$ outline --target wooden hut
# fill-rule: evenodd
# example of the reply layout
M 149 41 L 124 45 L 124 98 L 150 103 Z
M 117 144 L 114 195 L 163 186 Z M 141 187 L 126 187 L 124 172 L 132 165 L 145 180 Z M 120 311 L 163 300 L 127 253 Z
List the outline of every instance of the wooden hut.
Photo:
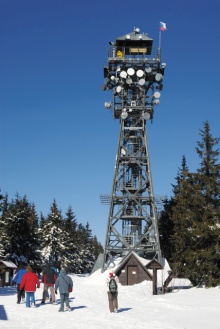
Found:
M 0 260 L 0 287 L 8 286 L 12 285 L 12 279 L 14 275 L 17 268 L 17 266 L 13 263 L 9 261 L 6 261 Z
M 114 270 L 116 274 L 119 278 L 121 284 L 124 285 L 132 285 L 140 283 L 145 280 L 152 281 L 153 278 L 152 275 L 148 270 L 142 260 L 136 253 L 132 251 L 126 256 Z

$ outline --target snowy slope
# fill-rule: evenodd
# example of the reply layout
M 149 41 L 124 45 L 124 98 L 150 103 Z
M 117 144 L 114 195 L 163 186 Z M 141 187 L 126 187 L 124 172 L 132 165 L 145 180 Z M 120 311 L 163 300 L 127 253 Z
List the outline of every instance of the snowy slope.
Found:
M 151 293 L 151 285 L 145 281 L 140 284 L 132 286 L 123 286 L 119 285 L 119 313 L 110 313 L 108 309 L 107 292 L 107 288 L 105 284 L 106 273 L 101 274 L 98 270 L 93 275 L 85 277 L 86 276 L 71 275 L 74 282 L 74 287 L 73 291 L 70 295 L 70 305 L 73 311 L 69 312 L 59 313 L 59 293 L 57 296 L 57 305 L 53 306 L 48 302 L 44 305 L 40 305 L 42 294 L 42 290 L 43 286 L 35 292 L 37 308 L 26 308 L 24 304 L 16 304 L 16 287 L 0 288 L 0 328 L 45 329 L 72 328 L 83 329 L 87 328 L 92 329 L 122 328 L 131 329 L 219 329 L 219 323 L 220 289 L 216 288 L 207 289 L 203 288 L 194 288 L 178 290 L 168 294 L 153 296 Z

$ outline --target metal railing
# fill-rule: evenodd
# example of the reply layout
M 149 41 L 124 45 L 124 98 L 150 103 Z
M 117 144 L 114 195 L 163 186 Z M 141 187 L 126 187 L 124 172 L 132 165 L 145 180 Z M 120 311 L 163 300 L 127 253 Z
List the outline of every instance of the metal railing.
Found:
M 155 60 L 159 61 L 160 59 L 161 53 L 161 49 L 158 47 L 137 47 L 123 46 L 125 47 L 110 46 L 109 50 L 108 51 L 108 59 L 113 61 L 116 60 L 122 61 L 127 60 L 136 60 L 140 59 L 149 60 Z

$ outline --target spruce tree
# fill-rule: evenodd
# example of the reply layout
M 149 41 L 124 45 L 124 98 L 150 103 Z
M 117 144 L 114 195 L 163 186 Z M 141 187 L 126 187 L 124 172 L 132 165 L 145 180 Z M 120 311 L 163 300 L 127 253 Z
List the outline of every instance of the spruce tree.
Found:
M 16 198 L 7 205 L 7 207 L 5 203 L 5 209 L 3 213 L 3 227 L 4 235 L 3 240 L 5 248 L 5 259 L 10 260 L 17 264 L 21 261 L 30 262 L 34 263 L 35 258 L 39 260 L 39 255 L 36 250 L 37 242 L 37 238 L 35 235 L 38 225 L 38 219 L 33 207 L 28 201 L 26 195 L 22 198 L 16 193 Z
M 79 223 L 78 230 L 78 242 L 80 246 L 80 251 L 79 255 L 80 259 L 80 265 L 79 269 L 80 273 L 88 273 L 91 271 L 96 259 L 94 253 L 94 249 L 92 243 L 92 233 L 88 222 L 85 226 Z
M 183 157 L 182 167 L 179 171 L 176 180 L 177 184 L 173 186 L 173 191 L 174 195 L 170 201 L 162 216 L 168 221 L 171 234 L 168 234 L 170 244 L 166 251 L 170 261 L 174 276 L 184 276 L 190 279 L 195 286 L 202 283 L 208 286 L 214 286 L 220 283 L 219 279 L 220 277 L 219 239 L 220 235 L 220 200 L 219 163 L 219 150 L 217 146 L 219 142 L 219 138 L 213 138 L 210 132 L 210 127 L 207 121 L 204 124 L 204 129 L 200 131 L 201 141 L 197 142 L 196 150 L 201 161 L 199 169 L 195 173 L 190 173 Z M 163 229 L 166 235 L 166 231 L 163 225 Z
M 76 232 L 78 224 L 77 225 L 77 220 L 75 215 L 73 211 L 71 206 L 69 206 L 67 210 L 66 215 L 64 222 L 64 230 L 68 232 L 70 234 L 74 234 Z
M 174 276 L 180 276 L 185 275 L 185 266 L 188 253 L 188 248 L 191 249 L 191 235 L 193 211 L 193 183 L 192 174 L 190 173 L 187 165 L 185 156 L 182 157 L 182 167 L 178 169 L 178 173 L 176 178 L 176 185 L 173 185 L 173 196 L 165 205 L 164 210 L 161 215 L 160 223 L 159 227 L 161 238 L 162 249 L 172 268 Z
M 163 202 L 163 209 L 158 215 L 158 224 L 160 240 L 161 249 L 163 257 L 169 260 L 170 264 L 173 260 L 173 256 L 176 250 L 175 243 L 173 240 L 174 230 L 174 222 L 172 218 L 173 209 L 174 209 L 178 201 L 178 197 L 181 193 L 182 182 L 186 176 L 188 172 L 188 168 L 185 155 L 183 155 L 182 160 L 182 164 L 181 168 L 178 168 L 177 176 L 175 177 L 176 185 L 172 184 L 173 195 L 170 199 L 166 198 Z
M 57 267 L 61 268 L 61 262 L 65 247 L 65 237 L 63 229 L 63 220 L 61 212 L 58 208 L 55 199 L 51 206 L 50 211 L 45 222 L 43 226 L 40 230 L 40 234 L 42 238 L 42 247 L 41 254 L 43 263 L 54 263 Z
M 95 261 L 97 259 L 100 253 L 103 253 L 104 249 L 103 251 L 103 246 L 101 244 L 97 239 L 97 237 L 95 234 L 94 237 L 92 239 L 92 247 L 93 245 L 92 249 L 94 254 Z
M 65 247 L 62 254 L 62 264 L 68 272 L 75 273 L 77 273 L 79 258 L 79 247 L 77 244 L 76 234 L 77 230 L 77 226 L 78 226 L 75 214 L 73 213 L 72 208 L 73 207 L 69 206 L 66 213 L 66 217 L 64 218 L 63 225 L 63 229 L 65 237 Z
M 45 223 L 45 218 L 42 212 L 40 212 L 40 219 L 39 226 L 41 229 L 44 225 Z
M 219 169 L 219 150 L 218 145 L 220 138 L 214 138 L 210 131 L 210 126 L 208 121 L 205 121 L 203 130 L 200 130 L 201 141 L 197 141 L 196 151 L 200 159 L 200 166 L 194 176 L 195 190 L 196 199 L 195 206 L 195 213 L 193 229 L 193 247 L 190 256 L 190 263 L 193 264 L 193 269 L 196 274 L 190 279 L 196 283 L 203 283 L 207 286 L 214 286 L 220 284 L 220 261 L 219 256 L 220 218 L 220 192 Z
M 0 191 L 0 215 L 2 210 L 2 205 L 3 195 L 1 193 L 1 188 Z
M 5 215 L 7 211 L 8 207 L 8 196 L 6 193 L 4 197 L 3 195 L 0 202 L 1 207 L 0 208 L 0 257 L 1 259 L 5 259 L 6 255 L 6 252 L 5 247 L 7 239 L 6 229 L 6 219 Z
M 30 235 L 29 237 L 30 243 L 30 247 L 27 252 L 26 256 L 29 264 L 31 265 L 33 269 L 39 273 L 41 272 L 41 266 L 42 268 L 41 259 L 41 246 L 39 232 L 39 219 L 36 211 L 35 204 L 29 204 L 29 215 L 28 219 L 29 231 Z

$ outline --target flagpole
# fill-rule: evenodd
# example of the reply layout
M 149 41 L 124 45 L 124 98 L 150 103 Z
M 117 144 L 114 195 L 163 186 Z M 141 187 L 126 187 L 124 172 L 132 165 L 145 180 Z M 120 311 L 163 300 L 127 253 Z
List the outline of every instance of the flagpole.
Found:
M 159 30 L 159 55 L 161 52 L 161 30 Z
M 161 53 L 160 49 L 161 51 L 161 32 L 166 30 L 166 23 L 160 21 L 159 36 L 159 54 Z

